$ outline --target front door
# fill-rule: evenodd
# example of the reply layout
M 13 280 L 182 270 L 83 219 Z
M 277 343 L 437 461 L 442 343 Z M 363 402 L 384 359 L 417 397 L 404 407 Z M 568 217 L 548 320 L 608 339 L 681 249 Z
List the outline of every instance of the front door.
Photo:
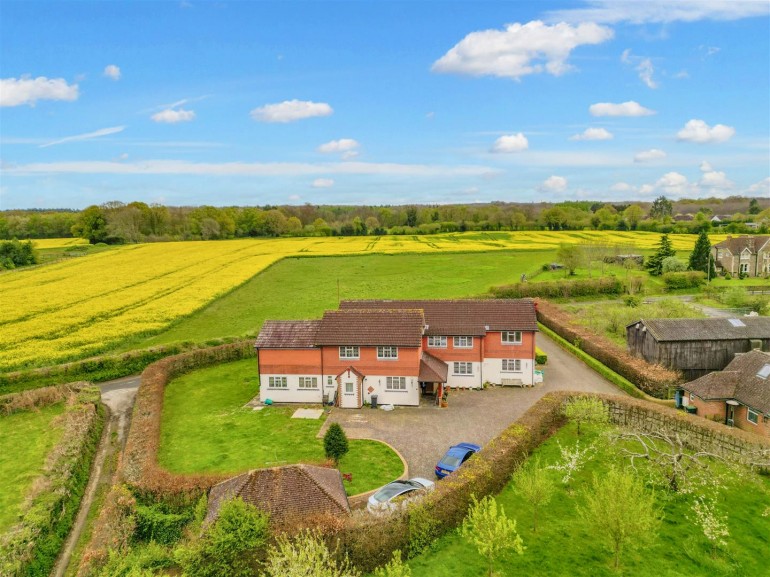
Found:
M 734 419 L 735 419 L 734 415 L 735 409 L 733 405 L 729 404 L 726 406 L 728 407 L 727 414 L 727 422 L 726 424 L 730 426 L 734 426 Z
M 343 377 L 341 387 L 340 408 L 360 408 L 360 395 L 358 380 L 352 374 L 350 377 L 344 378 Z

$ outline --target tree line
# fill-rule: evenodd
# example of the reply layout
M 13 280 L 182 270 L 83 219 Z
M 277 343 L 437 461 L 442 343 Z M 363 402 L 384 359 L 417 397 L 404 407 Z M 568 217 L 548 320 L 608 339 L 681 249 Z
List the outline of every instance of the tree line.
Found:
M 651 203 L 630 203 L 618 204 L 584 201 L 570 201 L 553 204 L 490 203 L 463 205 L 357 206 L 316 205 L 244 207 L 177 207 L 139 202 L 124 203 L 116 201 L 90 206 L 80 211 L 59 210 L 43 211 L 6 211 L 0 214 L 0 239 L 50 238 L 75 236 L 85 238 L 91 242 L 112 244 L 177 240 L 206 240 L 251 237 L 301 236 L 347 236 L 449 233 L 467 231 L 552 230 L 639 230 L 666 233 L 695 233 L 712 228 L 713 199 L 705 199 L 691 220 L 676 220 L 675 209 L 695 210 L 682 202 L 676 204 L 662 196 Z M 762 209 L 756 199 L 739 199 L 747 208 L 747 214 L 733 214 L 729 222 L 720 224 L 720 229 L 729 232 L 766 232 L 770 223 L 770 208 Z M 753 229 L 747 226 L 746 221 L 758 223 Z

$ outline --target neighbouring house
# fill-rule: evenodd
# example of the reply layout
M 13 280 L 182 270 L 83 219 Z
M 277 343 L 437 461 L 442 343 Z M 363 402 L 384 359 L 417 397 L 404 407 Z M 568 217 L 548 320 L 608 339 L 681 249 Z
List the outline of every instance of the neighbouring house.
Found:
M 298 464 L 250 471 L 219 483 L 210 490 L 208 501 L 208 510 L 205 520 L 207 524 L 216 520 L 221 506 L 225 500 L 237 497 L 269 514 L 271 523 L 280 524 L 300 519 L 311 523 L 314 517 L 321 518 L 328 516 L 346 516 L 350 514 L 350 508 L 340 472 L 333 468 L 302 464 Z
M 762 235 L 746 235 L 738 237 L 727 236 L 727 239 L 712 246 L 712 252 L 717 270 L 723 272 L 729 272 L 733 277 L 742 274 L 752 277 L 758 277 L 770 275 L 770 236 Z
M 341 408 L 357 408 L 376 399 L 377 404 L 419 405 L 422 394 L 434 395 L 439 400 L 447 387 L 480 388 L 485 384 L 534 385 L 536 319 L 534 302 L 529 299 L 469 300 L 380 300 L 342 301 L 339 310 L 326 311 L 320 320 L 266 321 L 256 341 L 260 378 L 260 401 L 308 403 L 332 401 Z
M 662 365 L 668 368 L 681 371 L 687 379 L 695 379 L 711 372 L 724 369 L 733 359 L 737 353 L 744 353 L 756 348 L 770 352 L 770 317 L 741 317 L 740 318 L 676 319 L 642 319 L 626 326 L 627 344 L 630 353 L 645 360 L 650 363 Z
M 714 372 L 682 385 L 677 394 L 677 404 L 686 407 L 693 407 L 695 413 L 701 416 L 765 436 L 770 438 L 770 354 L 757 350 L 736 355 L 723 371 Z

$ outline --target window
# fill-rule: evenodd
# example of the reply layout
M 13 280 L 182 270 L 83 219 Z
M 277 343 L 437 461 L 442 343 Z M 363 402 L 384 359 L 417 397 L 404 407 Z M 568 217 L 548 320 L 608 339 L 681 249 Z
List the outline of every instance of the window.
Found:
M 509 372 L 521 372 L 521 359 L 502 359 L 502 371 Z
M 758 424 L 758 421 L 759 413 L 749 408 L 748 410 L 747 417 L 748 421 L 754 424 Z
M 317 377 L 299 377 L 299 389 L 316 389 L 318 385 L 318 381 Z
M 522 344 L 522 335 L 521 331 L 502 331 L 502 342 L 510 344 Z
M 402 376 L 403 377 L 387 377 L 386 384 L 386 390 L 393 391 L 406 391 L 406 378 Z
M 469 336 L 455 336 L 453 339 L 453 346 L 456 348 L 473 348 L 473 337 Z
M 747 263 L 741 263 L 740 266 L 740 273 L 748 273 L 749 271 L 749 264 Z
M 359 359 L 359 346 L 339 346 L 339 359 Z
M 472 362 L 453 362 L 453 371 L 455 375 L 472 375 L 473 373 L 472 366 Z
M 428 347 L 435 348 L 447 348 L 447 336 L 428 336 Z
M 398 347 L 394 346 L 377 346 L 377 356 L 379 360 L 386 359 L 398 359 Z
M 333 378 L 332 376 L 328 376 L 327 379 L 327 386 L 333 386 Z
M 354 383 L 352 382 L 346 382 L 345 385 L 345 394 L 354 394 Z
M 287 388 L 287 377 L 284 376 L 280 377 L 274 377 L 270 376 L 268 380 L 268 388 L 283 388 L 283 389 Z
M 719 259 L 723 258 L 723 253 L 722 249 L 718 249 L 717 252 L 717 258 Z

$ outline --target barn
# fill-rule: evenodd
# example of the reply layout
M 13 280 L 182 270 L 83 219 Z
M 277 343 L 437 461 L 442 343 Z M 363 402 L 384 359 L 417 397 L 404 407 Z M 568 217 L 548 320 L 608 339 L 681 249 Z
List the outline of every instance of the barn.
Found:
M 662 365 L 671 369 L 682 371 L 688 380 L 696 379 L 711 372 L 724 369 L 734 358 L 736 353 L 743 353 L 755 349 L 770 351 L 770 317 L 741 317 L 739 318 L 679 319 L 642 319 L 627 326 L 626 331 L 628 349 L 631 354 L 643 358 L 648 362 Z

